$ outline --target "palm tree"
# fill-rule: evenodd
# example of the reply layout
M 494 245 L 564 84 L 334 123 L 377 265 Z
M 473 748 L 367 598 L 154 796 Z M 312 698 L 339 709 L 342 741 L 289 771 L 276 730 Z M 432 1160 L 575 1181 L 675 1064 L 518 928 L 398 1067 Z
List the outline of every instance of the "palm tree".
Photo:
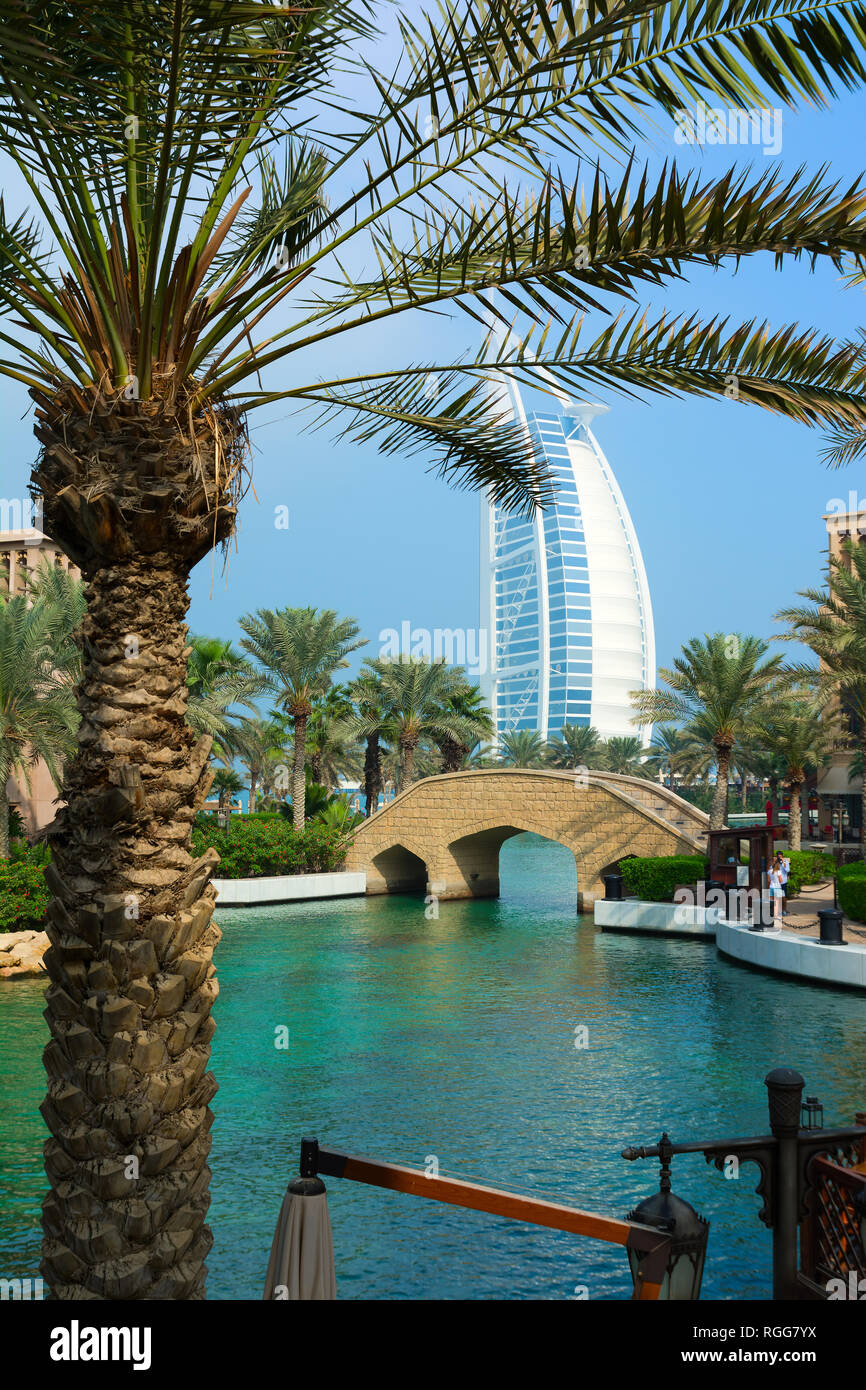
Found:
M 866 751 L 866 551 L 852 540 L 844 540 L 838 557 L 830 555 L 826 590 L 805 589 L 799 596 L 808 602 L 805 606 L 784 609 L 776 615 L 776 620 L 788 624 L 787 638 L 805 643 L 818 656 L 820 664 L 818 671 L 803 663 L 792 663 L 786 668 L 791 677 L 807 681 L 813 686 L 818 709 L 829 714 L 834 724 L 843 718 L 848 724 L 851 738 L 862 752 Z M 866 861 L 866 781 L 864 777 L 862 794 L 860 839 L 861 857 Z
M 619 774 L 647 778 L 652 777 L 652 768 L 647 766 L 644 760 L 645 750 L 640 738 L 636 736 L 615 736 L 607 739 L 604 746 L 605 758 L 605 766 L 608 771 Z
M 26 597 L 30 603 L 46 605 L 53 613 L 54 634 L 52 638 L 53 658 L 58 676 L 76 688 L 81 680 L 83 670 L 81 629 L 86 610 L 85 590 L 82 581 L 60 566 L 51 565 L 44 557 L 35 571 L 28 579 Z
M 202 1078 L 215 985 L 192 973 L 176 1006 L 160 973 L 182 939 L 209 968 L 212 858 L 192 860 L 190 824 L 207 791 L 208 738 L 184 727 L 186 582 L 195 563 L 230 539 L 249 474 L 248 414 L 281 399 L 391 453 L 429 452 L 446 480 L 488 490 L 498 503 L 534 506 L 552 492 L 542 454 L 506 416 L 501 394 L 480 389 L 492 370 L 582 394 L 604 382 L 616 389 L 736 396 L 797 420 L 842 427 L 865 416 L 858 346 L 836 346 L 815 333 L 636 313 L 588 338 L 583 316 L 699 266 L 758 253 L 831 262 L 866 252 L 866 193 L 807 176 L 729 170 L 716 179 L 666 167 L 654 185 L 635 156 L 605 179 L 599 163 L 628 145 L 635 109 L 670 118 L 699 95 L 741 109 L 824 99 L 866 78 L 859 8 L 852 0 L 770 0 L 745 12 L 715 5 L 668 7 L 639 0 L 614 5 L 462 0 L 416 22 L 402 18 L 383 73 L 357 51 L 379 35 L 373 4 L 274 5 L 270 0 L 68 0 L 67 4 L 0 0 L 0 146 L 28 190 L 33 215 L 0 218 L 1 372 L 31 393 L 41 453 L 32 474 L 48 531 L 87 579 L 89 659 L 80 685 L 81 751 L 68 768 L 49 877 L 56 898 L 50 928 L 55 992 L 49 999 L 48 1177 L 87 1193 L 73 1213 L 52 1196 L 44 1207 L 46 1281 L 58 1296 L 77 1289 L 103 1297 L 199 1298 L 204 1284 L 208 1080 Z M 74 980 L 96 961 L 129 894 L 138 899 L 137 933 L 155 942 L 145 977 L 179 1039 L 175 1061 L 189 1126 L 159 1173 L 140 1178 L 137 1200 L 160 1217 L 141 1231 L 129 1223 L 127 1205 L 85 1181 L 109 1134 L 127 1134 L 133 1107 L 144 1146 L 162 1140 L 160 1107 L 144 1122 L 136 1069 L 110 1100 L 96 1100 L 63 1043 L 71 1021 L 95 1039 L 97 1026 Z M 472 318 L 523 316 L 523 337 L 499 348 L 489 333 L 477 352 L 321 378 L 337 335 L 355 334 L 358 364 L 370 361 L 366 327 L 455 306 Z M 84 1098 L 74 1146 L 54 1098 L 62 1085 Z M 82 1203 L 100 1240 L 79 1237 Z M 551 167 L 550 148 L 563 149 L 567 169 Z M 105 709 L 137 712 L 105 724 Z
M 187 724 L 199 735 L 206 734 L 218 740 L 224 751 L 239 751 L 239 729 L 233 718 L 236 705 L 257 713 L 254 701 L 268 689 L 267 683 L 228 640 L 193 635 L 187 666 L 188 701 L 186 715 Z
M 233 740 L 239 761 L 246 768 L 249 779 L 249 812 L 255 811 L 258 782 L 266 777 L 268 769 L 279 764 L 282 757 L 283 728 L 278 720 L 245 717 L 240 720 Z
M 378 660 L 369 663 L 371 669 L 380 679 L 385 723 L 392 732 L 393 741 L 399 751 L 399 783 L 402 790 L 414 781 L 416 753 L 426 740 L 440 747 L 444 739 L 471 746 L 477 739 L 478 719 L 453 712 L 450 704 L 451 696 L 462 688 L 463 668 L 448 668 L 443 661 L 428 662 L 421 659 Z M 364 734 L 370 726 L 362 722 L 361 730 Z
M 507 766 L 526 768 L 539 768 L 545 765 L 547 760 L 546 746 L 541 734 L 533 730 L 512 730 L 501 736 L 499 743 L 500 762 Z
M 363 823 L 364 817 L 358 813 L 351 810 L 347 801 L 341 797 L 337 797 L 315 815 L 316 823 L 336 831 L 342 836 L 348 836 Z
M 360 628 L 352 618 L 339 619 L 334 611 L 311 608 L 285 608 L 274 612 L 263 608 L 240 619 L 240 626 L 247 635 L 240 643 L 243 648 L 258 660 L 270 677 L 279 708 L 291 718 L 293 733 L 292 801 L 295 830 L 302 831 L 305 819 L 305 769 L 307 726 L 315 700 L 326 694 L 334 672 L 347 666 L 347 656 L 365 643 L 365 639 L 356 640 Z
M 352 747 L 345 723 L 354 714 L 348 686 L 331 686 L 314 704 L 307 728 L 306 752 L 310 770 L 315 781 L 336 788 L 342 775 L 353 779 L 360 771 L 360 759 Z
M 789 849 L 800 851 L 802 822 L 801 790 L 809 772 L 818 766 L 831 751 L 834 737 L 833 729 L 819 722 L 819 710 L 812 690 L 803 686 L 791 689 L 781 689 L 763 704 L 757 713 L 753 729 L 753 739 L 756 744 L 765 748 L 771 758 L 781 760 L 789 786 L 790 802 L 788 825 Z
M 605 766 L 605 749 L 598 731 L 591 726 L 580 726 L 566 723 L 561 729 L 559 737 L 550 741 L 548 748 L 548 755 L 551 766 L 558 768 L 575 769 L 579 767 L 598 768 Z
M 716 785 L 710 813 L 710 829 L 720 829 L 726 824 L 729 775 L 734 747 L 743 734 L 756 707 L 776 676 L 780 663 L 780 657 L 764 660 L 769 649 L 767 643 L 756 637 L 737 634 L 707 634 L 703 640 L 694 638 L 682 648 L 682 655 L 676 658 L 672 669 L 660 668 L 659 675 L 670 689 L 632 692 L 632 702 L 637 713 L 632 722 L 639 724 L 670 720 L 680 722 L 689 738 L 699 744 L 712 744 L 716 755 Z
M 466 721 L 466 730 L 460 740 L 444 733 L 434 740 L 441 754 L 441 772 L 446 773 L 460 771 L 476 745 L 490 739 L 495 731 L 493 719 L 478 685 L 466 679 L 464 669 L 460 667 L 451 667 L 452 688 L 445 701 L 445 708 Z
M 383 788 L 382 751 L 381 741 L 388 731 L 386 708 L 381 677 L 365 663 L 359 675 L 349 686 L 350 696 L 357 711 L 345 717 L 344 728 L 346 740 L 365 740 L 364 772 L 365 814 L 368 818 L 377 811 L 380 794 Z
M 660 724 L 655 726 L 649 748 L 646 751 L 645 766 L 660 773 L 668 787 L 672 787 L 675 774 L 682 769 L 685 756 L 685 748 L 688 742 L 682 731 L 671 725 Z
M 60 786 L 62 763 L 74 750 L 78 715 L 70 670 L 79 662 L 78 654 L 69 640 L 68 613 L 45 599 L 31 603 L 24 594 L 10 599 L 0 598 L 0 860 L 10 857 L 7 781 L 16 774 L 29 786 L 31 768 L 38 758 L 43 761 L 56 784 Z
M 231 806 L 233 798 L 243 790 L 244 784 L 238 773 L 232 767 L 219 767 L 214 770 L 213 785 L 216 789 L 218 794 L 218 804 L 220 811 Z

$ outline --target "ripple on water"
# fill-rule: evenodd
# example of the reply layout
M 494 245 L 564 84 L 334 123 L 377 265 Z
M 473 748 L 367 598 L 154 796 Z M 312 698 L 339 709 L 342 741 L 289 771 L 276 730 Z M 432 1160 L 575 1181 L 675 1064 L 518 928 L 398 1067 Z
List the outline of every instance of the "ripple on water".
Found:
M 224 912 L 217 962 L 221 986 L 212 1066 L 220 1083 L 213 1127 L 210 1298 L 260 1298 L 272 1232 L 286 1182 L 295 1172 L 300 1136 L 311 1131 L 335 1147 L 422 1166 L 434 1154 L 442 1171 L 547 1194 L 619 1216 L 654 1187 L 656 1165 L 624 1162 L 618 1155 L 626 1142 L 655 1142 L 664 1127 L 678 1139 L 765 1132 L 764 1076 L 774 1065 L 793 1065 L 821 1095 L 828 1121 L 848 1122 L 865 1105 L 863 999 L 739 970 L 702 943 L 606 936 L 575 916 L 576 872 L 569 851 L 528 835 L 503 846 L 500 900 L 442 904 L 438 921 L 425 920 L 423 898 L 379 898 Z M 630 1291 L 626 1261 L 619 1248 L 332 1180 L 329 1191 L 342 1298 L 570 1298 L 583 1286 L 592 1298 L 623 1298 Z M 39 1208 L 42 1190 L 41 1052 L 46 1033 L 40 985 L 12 982 L 0 987 L 0 1265 L 7 1276 L 36 1273 Z M 769 1236 L 757 1219 L 757 1169 L 745 1164 L 739 1181 L 727 1181 L 699 1157 L 675 1160 L 675 1188 L 712 1220 L 704 1296 L 737 1299 L 770 1295 Z M 290 1028 L 290 1051 L 275 1048 L 275 1028 Z M 588 1048 L 574 1047 L 577 1026 L 588 1029 Z

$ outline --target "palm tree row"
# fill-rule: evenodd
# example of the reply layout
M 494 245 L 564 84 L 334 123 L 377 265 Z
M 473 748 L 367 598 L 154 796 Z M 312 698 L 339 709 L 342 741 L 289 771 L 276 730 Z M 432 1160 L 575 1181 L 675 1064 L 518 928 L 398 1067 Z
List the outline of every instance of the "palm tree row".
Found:
M 500 738 L 497 752 L 483 759 L 484 765 L 509 767 L 602 770 L 630 776 L 649 777 L 651 773 L 640 738 L 636 736 L 613 736 L 604 740 L 594 727 L 565 724 L 558 737 L 547 741 L 535 730 L 516 730 L 507 732 Z
M 769 778 L 772 790 L 783 780 L 790 788 L 789 843 L 794 851 L 801 847 L 801 789 L 809 773 L 817 769 L 828 753 L 835 733 L 829 720 L 820 721 L 819 675 L 813 667 L 784 664 L 781 655 L 769 656 L 769 644 L 756 636 L 718 633 L 688 641 L 670 669 L 660 667 L 659 674 L 668 689 L 634 692 L 635 723 L 657 722 L 647 763 L 671 784 L 679 779 L 686 784 L 705 782 L 715 769 L 715 784 L 710 811 L 710 829 L 719 829 L 727 823 L 729 784 L 735 770 L 745 787 L 751 775 L 757 783 Z

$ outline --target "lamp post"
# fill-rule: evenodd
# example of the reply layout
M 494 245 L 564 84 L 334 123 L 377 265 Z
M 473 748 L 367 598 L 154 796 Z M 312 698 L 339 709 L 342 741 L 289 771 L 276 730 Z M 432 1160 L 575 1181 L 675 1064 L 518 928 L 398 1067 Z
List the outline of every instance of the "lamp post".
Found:
M 685 1201 L 671 1192 L 670 1161 L 674 1150 L 667 1134 L 663 1134 L 658 1147 L 660 1162 L 660 1191 L 640 1203 L 625 1219 L 656 1228 L 670 1236 L 670 1246 L 658 1296 L 660 1300 L 696 1301 L 699 1297 L 710 1225 Z M 637 1289 L 640 1272 L 641 1251 L 629 1248 L 628 1255 L 633 1281 Z
M 756 1162 L 762 1175 L 757 1191 L 765 1200 L 758 1217 L 773 1231 L 773 1300 L 794 1299 L 802 1295 L 797 1267 L 798 1227 L 807 1215 L 807 1200 L 812 1188 L 810 1169 L 812 1158 L 866 1138 L 866 1125 L 823 1130 L 823 1108 L 815 1096 L 807 1097 L 805 1104 L 800 1104 L 805 1083 L 800 1073 L 788 1068 L 776 1068 L 766 1076 L 771 1134 L 744 1139 L 710 1139 L 674 1145 L 665 1133 L 657 1146 L 627 1147 L 621 1157 L 630 1160 L 657 1156 L 661 1159 L 663 1179 L 667 1169 L 668 1194 L 670 1157 L 674 1154 L 701 1153 L 721 1171 L 735 1158 L 738 1162 Z M 636 1207 L 633 1219 L 653 1225 L 653 1203 L 658 1204 L 665 1190 L 663 1181 L 661 1193 Z M 683 1212 L 680 1230 L 691 1239 L 698 1239 L 698 1227 L 689 1227 L 689 1217 Z M 866 1201 L 860 1208 L 860 1228 L 866 1241 Z M 677 1279 L 677 1289 L 684 1287 L 685 1266 Z M 684 1293 L 662 1292 L 661 1297 L 689 1297 Z M 703 1221 L 686 1203 L 682 1204 L 697 1222 Z M 675 1220 L 678 1213 L 673 1210 L 663 1218 Z M 667 1281 L 672 1290 L 674 1275 L 670 1273 Z M 703 1261 L 696 1280 L 699 1289 Z M 707 1231 L 702 1237 L 705 1248 Z

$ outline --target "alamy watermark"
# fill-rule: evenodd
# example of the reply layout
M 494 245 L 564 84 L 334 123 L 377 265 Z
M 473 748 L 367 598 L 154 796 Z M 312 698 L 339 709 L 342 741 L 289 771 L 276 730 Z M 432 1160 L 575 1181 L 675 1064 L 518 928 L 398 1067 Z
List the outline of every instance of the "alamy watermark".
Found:
M 443 661 L 448 665 L 458 665 L 466 668 L 467 674 L 475 676 L 486 675 L 490 669 L 489 635 L 486 629 L 414 628 L 409 620 L 404 620 L 399 630 L 390 627 L 379 632 L 379 658 L 384 661 L 408 663 L 415 660 L 432 661 Z
M 747 110 L 732 108 L 709 108 L 700 99 L 694 109 L 682 108 L 674 112 L 674 139 L 677 144 L 718 145 L 759 145 L 764 155 L 776 155 L 781 152 L 783 114 L 781 108 L 758 108 Z
M 0 498 L 0 532 L 14 531 L 43 530 L 43 503 L 41 497 L 33 498 L 29 496 L 22 498 Z

